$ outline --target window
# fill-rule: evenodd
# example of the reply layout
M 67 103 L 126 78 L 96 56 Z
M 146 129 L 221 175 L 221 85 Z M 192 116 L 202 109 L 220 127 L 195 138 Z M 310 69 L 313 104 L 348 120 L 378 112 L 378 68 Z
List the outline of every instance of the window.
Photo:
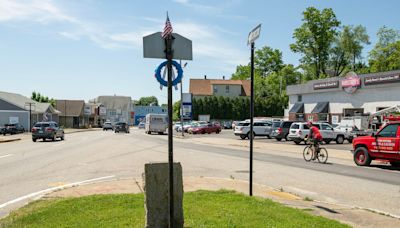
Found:
M 217 86 L 214 86 L 213 89 L 214 93 L 218 93 L 218 89 Z
M 240 122 L 242 123 L 238 123 L 237 126 L 249 126 L 250 123 L 248 122 Z
M 328 121 L 328 116 L 329 118 L 328 114 L 323 113 L 319 113 L 318 116 L 318 120 L 322 122 L 323 121 Z
M 273 127 L 280 127 L 281 122 L 274 122 L 273 125 Z
M 380 137 L 396 137 L 397 131 L 399 125 L 397 124 L 391 124 L 389 125 L 388 125 L 379 132 L 378 135 Z
M 265 123 L 261 122 L 256 122 L 255 121 L 254 126 L 265 126 Z
M 290 127 L 293 122 L 284 122 L 283 124 L 283 128 L 290 128 Z
M 309 129 L 308 125 L 304 124 L 303 125 L 303 129 L 306 129 L 304 130 Z
M 334 129 L 330 126 L 326 124 L 322 124 L 322 130 L 332 130 Z
M 320 125 L 318 124 L 313 124 L 313 126 L 318 127 L 316 128 L 320 129 Z
M 226 89 L 225 87 L 226 90 L 226 93 L 229 93 L 229 85 L 226 85 Z
M 302 102 L 302 95 L 298 95 L 297 97 L 298 99 L 297 100 L 298 102 Z
M 292 124 L 291 127 L 291 129 L 299 129 L 300 128 L 299 124 Z

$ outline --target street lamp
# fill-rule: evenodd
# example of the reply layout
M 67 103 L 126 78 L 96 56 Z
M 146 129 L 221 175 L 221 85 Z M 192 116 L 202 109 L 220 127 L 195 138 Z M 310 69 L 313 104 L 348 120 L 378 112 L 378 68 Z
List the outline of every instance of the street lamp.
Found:
M 30 107 L 29 108 L 29 132 L 31 132 L 32 126 L 32 111 L 35 110 L 35 102 L 26 102 L 25 105 L 26 108 Z

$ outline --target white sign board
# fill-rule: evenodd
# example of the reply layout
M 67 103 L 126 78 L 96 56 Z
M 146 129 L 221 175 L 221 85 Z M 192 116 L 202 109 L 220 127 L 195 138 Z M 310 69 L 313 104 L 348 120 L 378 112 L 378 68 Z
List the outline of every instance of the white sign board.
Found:
M 106 109 L 105 107 L 99 107 L 99 115 L 104 116 L 107 114 Z
M 166 59 L 165 46 L 165 41 L 161 35 L 161 31 L 153 34 L 143 37 L 143 54 L 144 58 L 151 58 Z M 173 59 L 186 60 L 193 60 L 192 49 L 192 41 L 176 33 L 171 34 L 174 38 L 172 42 Z
M 185 103 L 192 103 L 192 94 L 190 93 L 182 93 L 182 102 Z
M 249 34 L 247 44 L 249 45 L 255 41 L 255 40 L 259 38 L 261 29 L 261 24 L 260 24 L 254 28 Z
M 332 115 L 332 124 L 339 124 L 339 116 L 337 115 Z
M 19 117 L 9 117 L 9 123 L 11 124 L 15 124 L 19 123 Z
M 91 106 L 85 106 L 84 109 L 84 115 L 91 115 L 92 113 Z

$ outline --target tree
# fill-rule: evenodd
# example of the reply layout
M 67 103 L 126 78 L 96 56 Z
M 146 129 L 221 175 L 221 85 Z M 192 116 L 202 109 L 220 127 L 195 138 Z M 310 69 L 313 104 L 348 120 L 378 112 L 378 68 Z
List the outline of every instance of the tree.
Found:
M 291 44 L 290 47 L 293 52 L 302 54 L 301 63 L 307 65 L 313 70 L 314 74 L 313 76 L 317 79 L 326 76 L 326 70 L 328 66 L 329 54 L 330 48 L 334 40 L 337 33 L 336 29 L 340 24 L 335 15 L 332 9 L 328 8 L 324 9 L 321 11 L 313 7 L 308 7 L 303 13 L 303 19 L 304 23 L 294 31 L 293 38 L 295 39 L 295 43 Z
M 236 72 L 232 74 L 231 79 L 234 80 L 245 80 L 250 79 L 250 69 L 251 69 L 249 64 L 247 65 L 238 65 L 236 68 Z
M 384 26 L 380 28 L 377 34 L 378 38 L 378 41 L 374 47 L 369 54 L 369 62 L 370 68 L 372 72 L 386 71 L 400 68 L 400 61 L 399 57 L 400 49 L 400 40 L 399 42 L 400 35 L 399 31 L 394 30 Z
M 343 26 L 343 29 L 336 36 L 331 49 L 330 54 L 330 65 L 333 72 L 333 76 L 339 76 L 346 69 L 351 67 L 352 71 L 356 71 L 358 65 L 356 61 L 357 59 L 361 59 L 362 49 L 364 48 L 363 44 L 370 44 L 368 35 L 366 32 L 366 28 L 360 25 L 356 26 Z
M 282 53 L 280 50 L 276 49 L 272 49 L 271 47 L 265 46 L 264 47 L 260 49 L 255 52 L 255 58 L 254 60 L 255 64 L 255 68 L 260 71 L 262 76 L 264 76 L 273 72 L 277 72 L 280 71 L 283 67 Z
M 33 91 L 31 97 L 31 99 L 40 103 L 50 103 L 54 108 L 56 104 L 56 103 L 55 99 L 51 98 L 50 100 L 49 97 L 45 96 L 43 96 L 38 92 Z
M 137 103 L 135 103 L 135 105 L 142 106 L 148 106 L 152 104 L 153 105 L 158 106 L 158 99 L 154 96 L 151 96 L 147 97 L 141 97 Z

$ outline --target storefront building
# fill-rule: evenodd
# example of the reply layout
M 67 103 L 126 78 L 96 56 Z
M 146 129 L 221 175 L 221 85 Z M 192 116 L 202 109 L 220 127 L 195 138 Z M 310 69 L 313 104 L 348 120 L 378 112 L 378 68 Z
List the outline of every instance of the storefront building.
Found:
M 353 73 L 349 73 L 344 77 L 326 78 L 328 79 L 310 81 L 304 84 L 288 86 L 286 91 L 289 98 L 288 116 L 289 120 L 298 121 L 324 121 L 332 123 L 339 123 L 342 118 L 350 116 L 370 115 L 380 110 L 396 105 L 400 105 L 400 70 L 360 75 Z

